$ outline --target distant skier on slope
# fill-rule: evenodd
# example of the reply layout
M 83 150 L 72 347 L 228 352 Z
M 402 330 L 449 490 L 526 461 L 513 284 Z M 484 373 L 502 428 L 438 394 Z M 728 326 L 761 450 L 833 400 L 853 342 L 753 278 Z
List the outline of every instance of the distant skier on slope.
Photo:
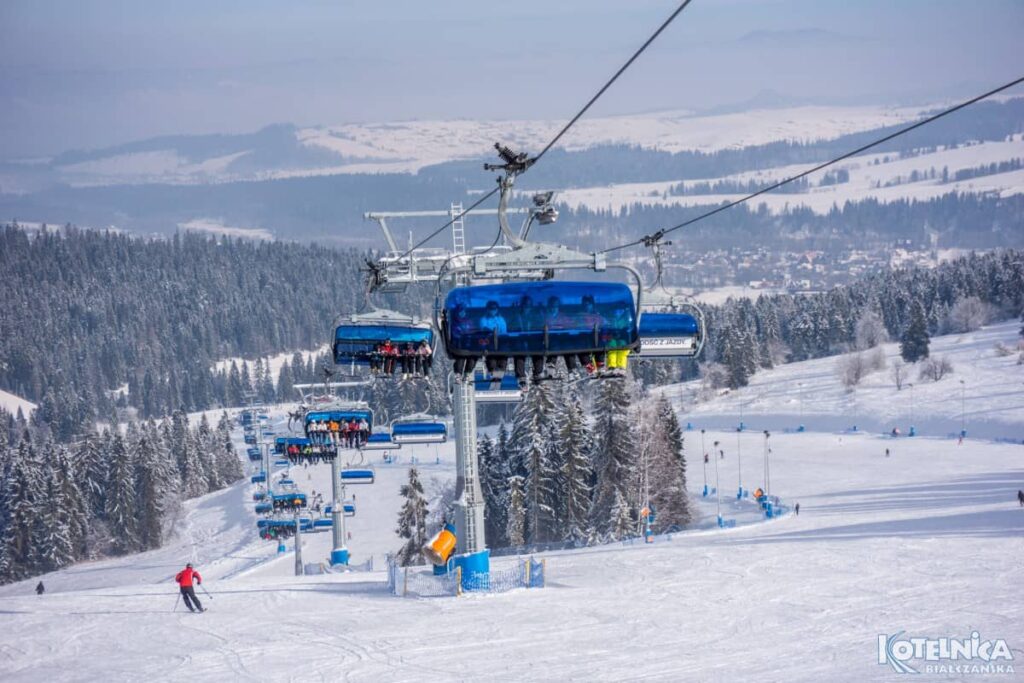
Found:
M 39 581 L 35 589 L 36 594 L 41 596 L 45 591 L 45 587 L 42 581 Z
M 1024 507 L 1024 490 L 1018 490 L 1017 498 L 1020 505 L 1020 506 Z
M 184 569 L 176 575 L 175 580 L 179 585 L 181 594 L 185 604 L 191 612 L 197 611 L 201 612 L 205 611 L 197 597 L 195 591 L 193 584 L 193 580 L 200 585 L 202 581 L 200 574 L 194 570 L 191 563 L 188 563 Z

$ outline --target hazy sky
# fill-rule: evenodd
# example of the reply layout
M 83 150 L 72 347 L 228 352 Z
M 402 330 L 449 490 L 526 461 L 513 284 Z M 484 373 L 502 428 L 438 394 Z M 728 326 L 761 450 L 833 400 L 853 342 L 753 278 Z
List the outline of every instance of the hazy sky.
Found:
M 97 147 L 163 134 L 251 131 L 274 121 L 308 124 L 436 118 L 568 118 L 678 4 L 675 0 L 520 0 L 516 2 L 379 0 L 375 2 L 270 0 L 4 0 L 0 2 L 0 158 L 49 155 L 71 148 Z M 909 102 L 969 94 L 1024 74 L 1024 0 L 695 0 L 600 103 L 595 115 L 672 108 L 704 108 L 744 101 L 765 90 L 814 101 Z

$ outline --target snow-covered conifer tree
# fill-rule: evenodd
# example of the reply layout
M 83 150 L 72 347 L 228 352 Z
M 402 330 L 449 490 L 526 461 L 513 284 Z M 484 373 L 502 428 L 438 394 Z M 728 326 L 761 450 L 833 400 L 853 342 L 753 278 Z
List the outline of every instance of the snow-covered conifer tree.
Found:
M 396 555 L 397 561 L 402 567 L 420 563 L 422 558 L 421 551 L 427 540 L 427 527 L 428 507 L 417 469 L 413 466 L 409 471 L 408 482 L 401 487 L 400 494 L 405 500 L 399 514 L 398 525 L 396 531 L 400 538 L 408 539 Z

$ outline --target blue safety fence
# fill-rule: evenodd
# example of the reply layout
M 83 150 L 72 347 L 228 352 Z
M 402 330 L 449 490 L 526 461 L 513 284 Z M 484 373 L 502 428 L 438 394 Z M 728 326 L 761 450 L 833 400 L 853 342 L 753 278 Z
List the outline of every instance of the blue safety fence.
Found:
M 387 589 L 392 595 L 425 597 L 454 596 L 467 592 L 501 593 L 520 588 L 540 588 L 545 586 L 546 576 L 546 561 L 532 558 L 519 559 L 512 565 L 504 569 L 481 573 L 466 577 L 462 576 L 461 570 L 457 569 L 437 576 L 423 567 L 400 567 L 389 555 L 387 569 Z

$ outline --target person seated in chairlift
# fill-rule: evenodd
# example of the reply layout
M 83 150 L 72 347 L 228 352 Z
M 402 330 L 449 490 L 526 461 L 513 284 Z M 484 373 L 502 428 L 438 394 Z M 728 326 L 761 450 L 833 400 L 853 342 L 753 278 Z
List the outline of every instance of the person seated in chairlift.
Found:
M 588 294 L 583 296 L 581 303 L 581 310 L 576 319 L 580 328 L 599 331 L 605 324 L 605 320 L 596 309 L 593 295 Z M 592 374 L 596 371 L 604 369 L 606 354 L 601 352 L 596 354 L 588 353 L 582 353 L 577 356 L 579 363 L 587 370 L 588 374 Z
M 492 336 L 508 334 L 507 322 L 500 312 L 498 303 L 492 300 L 487 303 L 485 315 L 480 319 L 480 329 L 490 331 Z M 499 355 L 488 355 L 486 359 L 486 368 L 491 377 L 491 383 L 500 383 L 507 367 L 507 357 Z
M 613 331 L 607 345 L 607 366 L 610 375 L 621 376 L 625 374 L 628 363 L 628 358 L 630 351 L 626 343 L 621 337 L 627 334 L 630 323 L 626 308 L 620 307 L 615 310 L 614 316 L 607 326 Z
M 370 426 L 368 422 L 364 419 L 362 417 L 358 423 L 358 438 L 360 446 L 365 445 L 369 436 Z
M 560 305 L 560 299 L 556 296 L 552 296 L 548 298 L 545 320 L 545 325 L 549 331 L 573 329 L 576 325 L 574 319 L 562 311 Z M 565 354 L 563 357 L 566 367 L 567 372 L 571 374 L 575 372 L 577 368 L 577 355 L 573 354 Z M 548 362 L 553 365 L 555 360 L 550 356 Z
M 348 422 L 348 447 L 353 448 L 357 446 L 359 442 L 359 424 L 354 417 Z
M 429 375 L 431 369 L 432 359 L 432 351 L 430 345 L 426 340 L 422 340 L 419 345 L 416 351 L 416 374 L 424 377 Z
M 455 308 L 450 325 L 450 334 L 454 338 L 473 333 L 474 328 L 464 304 L 458 303 Z M 467 376 L 472 374 L 478 358 L 457 356 L 452 363 L 456 381 L 462 381 Z
M 412 342 L 407 342 L 401 350 L 401 360 L 402 376 L 403 380 L 408 379 L 414 372 L 416 361 L 416 350 Z
M 398 348 L 392 343 L 391 339 L 386 339 L 384 343 L 379 348 L 379 352 L 382 358 L 382 369 L 384 374 L 389 375 L 394 373 L 396 361 L 398 356 Z
M 382 368 L 383 362 L 383 356 L 381 350 L 381 345 L 375 345 L 368 355 L 369 365 L 372 374 L 379 374 Z
M 544 312 L 541 307 L 535 305 L 531 297 L 524 294 L 520 299 L 514 322 L 515 330 L 519 332 L 539 332 L 543 330 L 544 324 Z M 517 380 L 523 383 L 526 379 L 526 356 L 515 356 L 514 361 L 514 369 Z M 530 356 L 533 369 L 533 376 L 535 380 L 540 378 L 543 372 L 544 359 L 542 355 Z M 518 342 L 517 351 L 530 351 L 530 341 L 527 335 L 523 335 Z

